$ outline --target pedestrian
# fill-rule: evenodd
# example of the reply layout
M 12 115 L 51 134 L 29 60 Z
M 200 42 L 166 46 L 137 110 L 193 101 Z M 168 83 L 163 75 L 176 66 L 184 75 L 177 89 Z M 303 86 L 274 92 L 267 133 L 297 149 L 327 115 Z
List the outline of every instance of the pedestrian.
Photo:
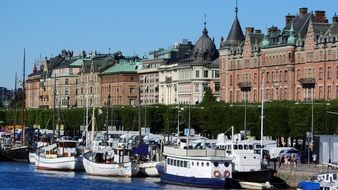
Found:
M 316 167 L 317 156 L 314 152 L 312 156 L 312 161 L 315 167 Z
M 280 158 L 279 168 L 283 169 L 283 167 L 285 162 L 285 158 L 283 155 L 281 159 Z

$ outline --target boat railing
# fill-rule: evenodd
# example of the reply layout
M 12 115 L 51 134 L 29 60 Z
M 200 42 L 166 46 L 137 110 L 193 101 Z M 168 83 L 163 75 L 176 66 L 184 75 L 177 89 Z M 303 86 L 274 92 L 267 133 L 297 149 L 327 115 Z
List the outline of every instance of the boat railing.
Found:
M 198 157 L 226 157 L 225 152 L 224 150 L 210 149 L 184 149 L 177 147 L 164 146 L 164 149 L 163 154 L 166 155 L 174 155 L 181 156 Z

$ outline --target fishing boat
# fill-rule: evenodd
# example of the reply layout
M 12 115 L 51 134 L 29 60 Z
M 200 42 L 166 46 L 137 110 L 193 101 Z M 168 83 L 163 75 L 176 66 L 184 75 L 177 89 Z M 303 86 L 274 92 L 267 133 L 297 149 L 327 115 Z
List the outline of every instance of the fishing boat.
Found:
M 175 144 L 177 145 L 164 146 L 163 154 L 166 158 L 164 162 L 157 165 L 157 169 L 159 173 L 161 182 L 166 183 L 179 185 L 200 187 L 213 188 L 232 188 L 232 179 L 231 181 L 233 166 L 232 158 L 225 157 L 225 152 L 221 150 L 212 149 L 204 148 L 197 148 L 199 149 L 191 148 L 182 142 L 185 141 L 186 143 L 187 137 L 178 137 L 177 140 L 181 142 Z
M 83 163 L 86 173 L 90 175 L 107 176 L 114 176 L 129 177 L 136 176 L 139 170 L 138 164 L 130 159 L 130 154 L 131 150 L 127 148 L 121 143 L 117 148 L 113 148 L 109 146 L 97 151 L 89 151 L 83 155 Z
M 80 152 L 77 148 L 77 142 L 75 141 L 63 140 L 58 142 L 42 148 L 38 150 L 35 156 L 35 165 L 37 169 L 48 170 L 52 170 L 73 171 L 80 171 L 84 169 L 82 161 L 82 156 L 80 156 Z

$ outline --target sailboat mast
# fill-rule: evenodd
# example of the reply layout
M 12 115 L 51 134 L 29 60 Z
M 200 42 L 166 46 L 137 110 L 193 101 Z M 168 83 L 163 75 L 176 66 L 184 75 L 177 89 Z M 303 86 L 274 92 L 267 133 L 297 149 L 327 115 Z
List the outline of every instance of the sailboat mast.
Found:
M 24 131 L 25 124 L 25 120 L 24 122 L 25 118 L 25 47 L 24 49 L 23 66 L 23 70 L 22 87 L 22 124 L 21 128 L 22 132 L 21 144 L 23 145 L 23 143 L 25 136 L 25 129 Z
M 14 108 L 14 117 L 13 126 L 14 124 L 13 131 L 13 140 L 15 143 L 15 133 L 17 121 L 17 101 L 16 103 L 17 99 L 16 95 L 17 91 L 17 73 L 15 73 L 15 86 L 13 94 Z
M 53 132 L 52 141 L 54 141 L 55 131 L 55 115 L 56 107 L 55 109 L 56 99 L 56 73 L 54 76 L 54 87 L 53 96 L 54 94 L 53 101 L 53 118 L 52 122 L 53 128 Z

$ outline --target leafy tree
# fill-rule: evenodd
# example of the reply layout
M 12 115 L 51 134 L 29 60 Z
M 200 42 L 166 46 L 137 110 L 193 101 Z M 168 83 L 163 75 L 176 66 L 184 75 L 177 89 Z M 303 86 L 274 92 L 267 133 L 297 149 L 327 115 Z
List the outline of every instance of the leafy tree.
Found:
M 216 98 L 214 96 L 210 87 L 205 91 L 203 98 L 203 101 L 201 102 L 201 106 L 209 106 L 214 103 L 216 102 Z

